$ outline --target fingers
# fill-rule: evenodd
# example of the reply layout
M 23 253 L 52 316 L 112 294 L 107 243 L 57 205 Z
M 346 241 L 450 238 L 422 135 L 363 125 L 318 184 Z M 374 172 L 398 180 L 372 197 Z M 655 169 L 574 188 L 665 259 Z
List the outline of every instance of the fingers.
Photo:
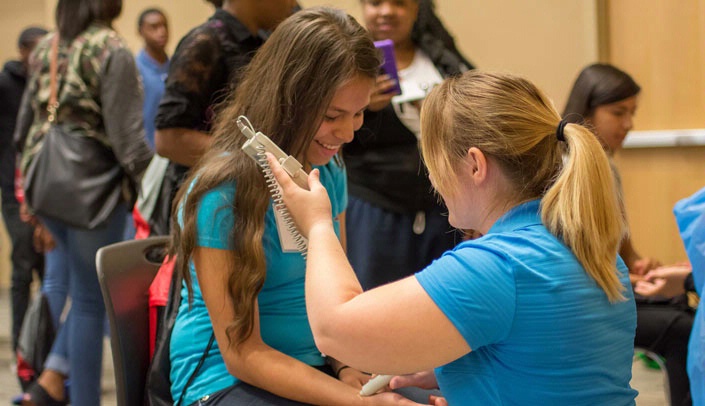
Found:
M 657 268 L 661 265 L 659 261 L 652 258 L 643 258 L 634 262 L 633 268 L 634 272 L 640 275 L 644 275 L 649 271 L 653 269 Z
M 652 296 L 660 294 L 666 282 L 664 279 L 657 279 L 652 282 L 639 281 L 635 286 L 634 291 L 638 294 L 644 296 Z
M 642 279 L 650 282 L 656 279 L 661 278 L 664 276 L 664 269 L 662 268 L 658 268 L 647 272 Z
M 293 181 L 286 172 L 281 166 L 277 159 L 270 153 L 266 151 L 265 155 L 273 174 L 278 183 L 285 189 L 289 188 L 293 184 L 295 185 Z
M 390 381 L 389 386 L 392 389 L 396 389 L 405 387 L 414 386 L 415 381 L 412 377 L 412 375 L 406 375 L 404 376 L 396 376 Z
M 374 91 L 371 95 L 368 110 L 373 111 L 379 111 L 386 107 L 391 101 L 395 94 L 390 92 L 398 82 L 387 75 L 378 75 Z
M 315 168 L 314 168 L 310 173 L 307 179 L 308 181 L 308 186 L 310 191 L 313 191 L 319 188 L 319 187 L 323 187 L 320 181 L 320 173 L 319 169 Z
M 692 271 L 690 264 L 686 263 L 683 264 L 661 267 L 651 270 L 644 275 L 644 279 L 648 281 L 652 281 L 659 278 L 683 278 Z
M 430 404 L 436 406 L 448 406 L 448 402 L 447 401 L 444 397 L 431 395 L 429 397 Z
M 275 157 L 270 153 L 266 151 L 265 155 L 274 176 L 277 181 L 284 190 L 290 190 L 303 189 L 298 186 L 284 169 Z M 315 167 L 309 174 L 307 179 L 309 190 L 313 191 L 315 189 L 323 187 L 320 181 L 320 171 Z
M 380 75 L 377 79 L 375 86 L 375 93 L 381 94 L 385 94 L 389 92 L 396 86 L 397 82 L 394 78 L 393 80 L 389 75 Z
M 437 387 L 437 383 L 433 374 L 428 372 L 421 372 L 412 374 L 393 377 L 389 384 L 390 388 L 395 389 L 406 387 L 417 387 L 425 389 L 429 389 Z

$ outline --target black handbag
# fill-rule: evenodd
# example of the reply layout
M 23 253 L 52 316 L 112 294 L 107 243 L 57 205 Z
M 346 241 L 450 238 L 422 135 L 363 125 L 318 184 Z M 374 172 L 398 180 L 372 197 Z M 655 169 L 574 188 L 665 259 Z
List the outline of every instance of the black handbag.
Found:
M 94 229 L 104 224 L 122 199 L 122 189 L 123 171 L 111 149 L 97 139 L 72 132 L 56 122 L 58 105 L 57 90 L 57 62 L 59 34 L 54 37 L 52 45 L 50 95 L 48 107 L 50 127 L 43 140 L 40 148 L 29 164 L 25 174 L 24 188 L 26 201 L 35 213 L 81 229 Z

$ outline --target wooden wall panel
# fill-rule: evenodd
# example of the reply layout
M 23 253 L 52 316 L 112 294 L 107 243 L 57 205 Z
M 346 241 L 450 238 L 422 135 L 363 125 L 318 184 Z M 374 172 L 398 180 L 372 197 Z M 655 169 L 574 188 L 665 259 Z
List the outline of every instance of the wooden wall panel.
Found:
M 580 69 L 587 64 L 596 61 L 598 57 L 597 0 L 436 0 L 437 11 L 446 26 L 456 39 L 459 47 L 469 60 L 479 68 L 504 71 L 526 76 L 533 81 L 552 98 L 558 108 L 562 109 L 573 81 Z M 303 5 L 332 5 L 344 8 L 359 19 L 360 13 L 359 0 L 302 0 Z
M 613 0 L 609 2 L 610 57 L 611 62 L 630 73 L 643 88 L 639 112 L 635 120 L 636 129 L 644 130 L 696 128 L 705 128 L 705 0 L 685 0 L 681 1 L 661 0 Z
M 705 147 L 686 147 L 680 148 L 629 149 L 618 153 L 616 161 L 621 173 L 633 242 L 640 255 L 657 258 L 664 263 L 671 263 L 687 259 L 673 215 L 672 208 L 676 202 L 705 186 Z
M 639 110 L 635 119 L 635 130 L 659 130 L 697 128 L 705 128 L 705 0 L 602 0 L 608 16 L 609 61 L 630 73 L 642 87 Z M 680 148 L 631 149 L 620 152 L 616 160 L 624 182 L 626 205 L 632 228 L 634 242 L 640 253 L 658 258 L 666 262 L 683 260 L 685 255 L 672 214 L 673 203 L 705 185 L 705 147 Z

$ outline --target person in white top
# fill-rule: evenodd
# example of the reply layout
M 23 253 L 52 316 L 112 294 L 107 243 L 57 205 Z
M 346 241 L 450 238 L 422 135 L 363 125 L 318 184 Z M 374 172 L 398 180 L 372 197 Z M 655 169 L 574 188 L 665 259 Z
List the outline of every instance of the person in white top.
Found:
M 446 209 L 432 192 L 418 148 L 420 131 L 419 110 L 427 92 L 446 78 L 474 68 L 457 50 L 452 39 L 434 12 L 432 0 L 361 0 L 362 14 L 365 25 L 375 40 L 393 40 L 395 57 L 402 94 L 396 95 L 389 91 L 396 85 L 389 75 L 380 75 L 366 112 L 363 126 L 356 134 L 355 140 L 344 148 L 344 157 L 349 174 L 348 239 L 349 257 L 363 287 L 367 289 L 399 279 L 423 268 L 445 251 L 453 247 L 462 238 L 448 225 Z

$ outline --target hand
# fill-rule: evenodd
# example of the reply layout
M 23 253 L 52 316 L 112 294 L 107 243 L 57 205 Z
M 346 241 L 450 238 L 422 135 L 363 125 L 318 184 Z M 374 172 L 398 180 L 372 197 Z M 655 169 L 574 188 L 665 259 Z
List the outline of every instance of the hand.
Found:
M 20 206 L 19 213 L 20 219 L 24 222 L 33 225 L 37 223 L 37 221 L 36 217 L 32 214 L 31 213 L 27 204 L 23 202 Z
M 438 384 L 434 372 L 430 370 L 407 375 L 396 376 L 391 380 L 389 385 L 391 389 L 396 389 L 404 387 L 416 387 L 424 389 L 438 389 Z
M 308 177 L 308 181 L 309 191 L 300 187 L 292 180 L 272 154 L 266 153 L 268 162 L 277 181 L 281 185 L 283 199 L 299 230 L 306 238 L 314 225 L 321 224 L 332 227 L 332 214 L 331 204 L 325 187 L 321 184 L 319 179 L 320 173 L 317 169 L 313 169 Z
M 661 263 L 657 260 L 652 258 L 642 258 L 635 260 L 630 268 L 631 272 L 637 275 L 645 275 L 649 271 L 656 268 L 660 267 Z
M 51 234 L 42 224 L 37 222 L 34 229 L 33 238 L 33 243 L 35 251 L 41 253 L 46 253 L 52 250 L 55 246 L 55 242 Z
M 387 93 L 396 85 L 396 80 L 392 79 L 389 75 L 379 75 L 376 80 L 375 87 L 370 97 L 370 102 L 368 106 L 368 110 L 374 112 L 379 111 L 386 107 L 391 101 L 395 94 L 391 93 Z
M 634 288 L 635 292 L 643 296 L 653 296 L 674 297 L 685 293 L 684 282 L 687 276 L 693 271 L 689 264 L 677 264 L 671 266 L 663 267 L 652 270 L 647 273 L 642 281 L 637 282 Z
M 438 396 L 430 395 L 429 404 L 435 406 L 449 406 L 448 402 L 447 401 L 444 397 Z
M 357 389 L 361 389 L 363 385 L 367 383 L 370 380 L 371 376 L 358 370 L 351 367 L 343 368 L 339 373 L 338 379 L 343 382 Z
M 380 393 L 367 397 L 360 397 L 363 405 L 376 406 L 378 405 L 383 406 L 389 405 L 406 406 L 422 406 L 422 404 L 413 401 L 399 394 L 392 392 L 380 392 Z M 447 403 L 436 403 L 436 405 L 441 406 L 447 406 Z

